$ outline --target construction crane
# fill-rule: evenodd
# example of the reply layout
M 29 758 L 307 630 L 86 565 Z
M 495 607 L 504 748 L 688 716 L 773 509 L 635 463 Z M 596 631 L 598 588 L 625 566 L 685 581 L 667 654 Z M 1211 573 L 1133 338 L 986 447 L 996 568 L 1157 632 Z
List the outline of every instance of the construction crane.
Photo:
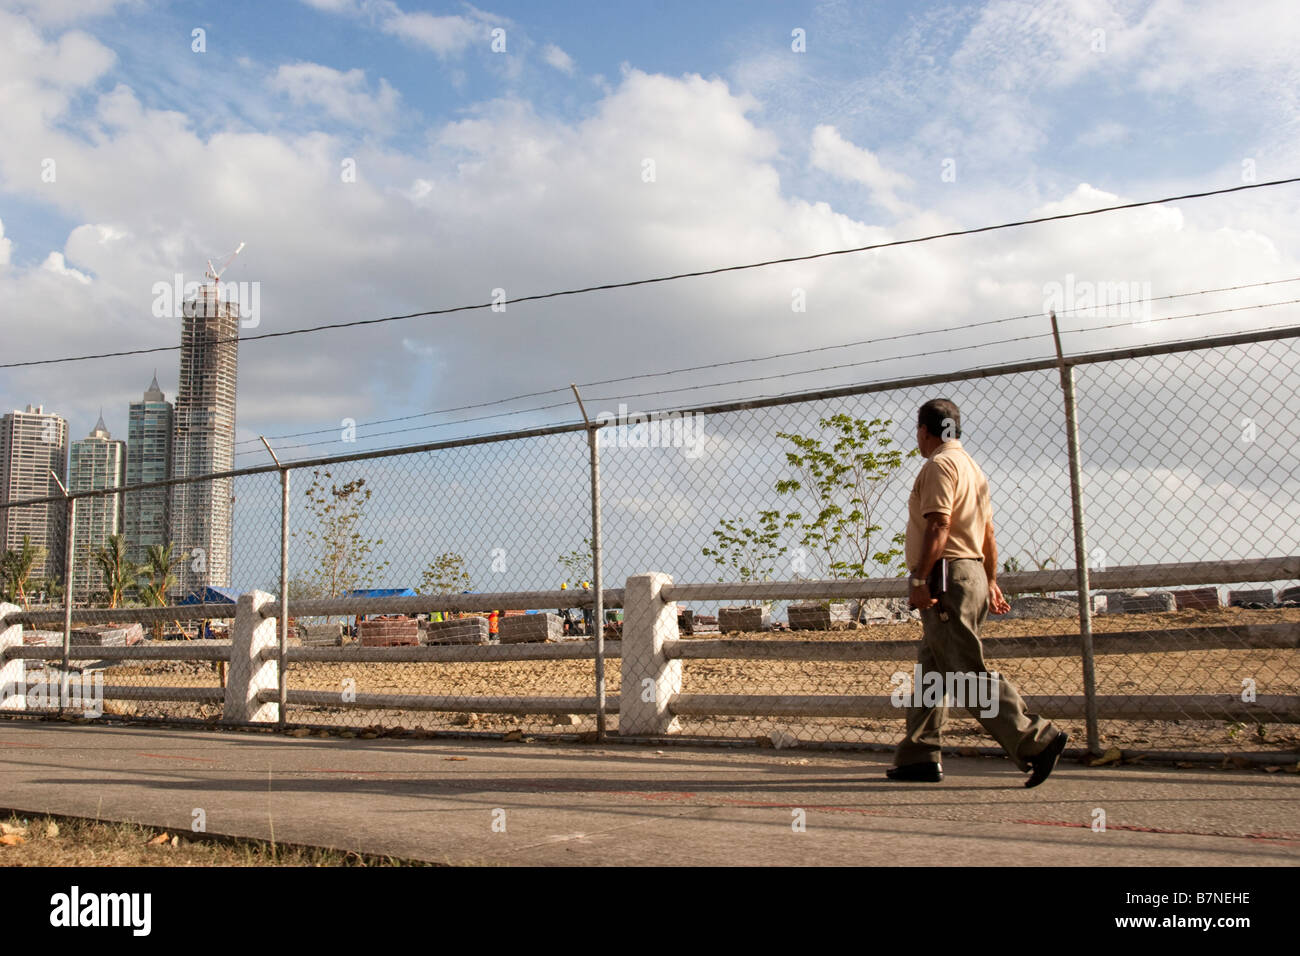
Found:
M 228 257 L 219 269 L 214 266 L 211 259 L 207 259 L 208 270 L 205 274 L 208 278 L 212 279 L 215 285 L 219 288 L 219 282 L 220 278 L 247 243 L 241 242 L 234 252 Z

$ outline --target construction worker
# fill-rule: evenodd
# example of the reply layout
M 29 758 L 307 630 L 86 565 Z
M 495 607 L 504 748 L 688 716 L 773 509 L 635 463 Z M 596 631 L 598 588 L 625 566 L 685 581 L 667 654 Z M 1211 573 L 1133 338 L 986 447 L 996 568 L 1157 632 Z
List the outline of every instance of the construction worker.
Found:
M 490 636 L 496 637 L 499 632 L 499 625 L 500 611 L 494 610 L 489 613 L 489 630 Z
M 584 606 L 582 609 L 584 634 L 589 635 L 594 634 L 593 620 L 594 622 L 594 606 Z M 591 585 L 589 581 L 584 581 L 580 584 L 585 591 L 591 592 Z

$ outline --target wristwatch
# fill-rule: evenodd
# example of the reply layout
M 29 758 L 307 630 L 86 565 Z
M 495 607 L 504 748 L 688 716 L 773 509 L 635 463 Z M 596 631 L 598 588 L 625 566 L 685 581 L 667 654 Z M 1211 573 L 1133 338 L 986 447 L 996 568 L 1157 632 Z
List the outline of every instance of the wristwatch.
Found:
M 910 578 L 910 586 L 914 588 L 920 587 L 926 584 L 925 580 L 914 576 Z

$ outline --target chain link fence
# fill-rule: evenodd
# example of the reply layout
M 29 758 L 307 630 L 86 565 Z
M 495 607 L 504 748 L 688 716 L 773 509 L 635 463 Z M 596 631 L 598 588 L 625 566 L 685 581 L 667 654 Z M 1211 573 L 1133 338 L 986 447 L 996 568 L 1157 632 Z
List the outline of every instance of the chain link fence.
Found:
M 13 526 L 35 527 L 44 515 L 44 563 L 5 556 L 4 594 L 23 609 L 22 646 L 58 649 L 58 659 L 27 658 L 29 688 L 42 673 L 88 675 L 104 683 L 104 713 L 133 719 L 215 721 L 224 717 L 236 594 L 255 590 L 278 596 L 286 563 L 289 625 L 283 647 L 283 722 L 360 734 L 385 730 L 586 734 L 596 730 L 595 698 L 608 695 L 608 729 L 618 732 L 624 691 L 666 714 L 659 731 L 681 737 L 888 746 L 898 741 L 922 625 L 906 604 L 901 536 L 917 469 L 915 411 L 940 395 L 961 408 L 962 442 L 990 479 L 1000 570 L 1013 611 L 986 619 L 982 632 L 989 666 L 1013 681 L 1031 705 L 1083 742 L 1088 694 L 1081 646 L 1070 469 L 1060 370 L 1043 364 L 643 416 L 601 416 L 598 430 L 600 535 L 593 544 L 588 431 L 579 425 L 251 470 L 197 482 L 188 501 L 230 496 L 230 527 L 201 513 L 173 527 L 165 568 L 127 569 L 107 538 L 73 548 L 73 564 L 93 586 L 73 596 L 77 621 L 64 636 L 67 501 L 0 505 Z M 1300 388 L 1300 340 L 1290 335 L 1097 360 L 1073 359 L 1089 569 L 1103 583 L 1127 569 L 1200 563 L 1203 580 L 1176 575 L 1178 587 L 1099 584 L 1090 590 L 1099 745 L 1189 753 L 1296 749 L 1300 673 L 1300 595 L 1294 575 L 1269 581 L 1240 580 L 1239 561 L 1300 556 L 1300 424 L 1287 412 Z M 677 664 L 622 658 L 620 588 L 646 571 L 709 590 L 679 591 L 677 628 L 664 621 L 651 652 Z M 539 606 L 465 610 L 421 605 L 417 613 L 294 613 L 324 599 L 533 593 Z M 991 743 L 977 721 L 954 708 L 944 735 L 957 746 Z M 62 659 L 65 637 L 75 656 L 122 643 L 160 659 Z M 133 624 L 125 608 L 162 603 L 179 609 Z M 25 712 L 66 711 L 68 701 L 28 694 Z M 598 555 L 607 608 L 599 623 L 591 607 Z M 603 688 L 597 687 L 594 662 L 597 623 L 608 659 Z M 623 686 L 627 676 L 652 672 L 660 686 Z M 780 596 L 749 598 L 763 582 L 782 582 Z M 865 580 L 834 595 L 826 583 Z M 78 506 L 122 495 L 74 496 Z M 82 609 L 110 606 L 92 625 Z

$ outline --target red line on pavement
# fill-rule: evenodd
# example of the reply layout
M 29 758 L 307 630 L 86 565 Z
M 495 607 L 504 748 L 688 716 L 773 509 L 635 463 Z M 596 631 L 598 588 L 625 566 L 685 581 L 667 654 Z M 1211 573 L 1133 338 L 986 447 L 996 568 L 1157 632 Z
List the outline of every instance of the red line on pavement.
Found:
M 1282 833 L 1264 833 L 1226 834 L 1203 831 L 1192 831 L 1107 823 L 1105 829 L 1177 835 L 1197 835 L 1280 841 L 1287 843 L 1300 842 L 1300 834 Z M 1072 821 L 1012 820 L 1013 823 L 1032 825 L 1054 826 L 1074 828 L 1090 828 L 1092 824 Z
M 385 771 L 361 770 L 341 768 L 331 768 L 309 767 L 305 771 L 329 773 L 371 774 L 376 774 L 385 773 Z
M 149 753 L 139 752 L 137 756 L 151 757 L 161 759 L 186 760 L 189 761 L 214 763 L 219 762 L 213 759 L 190 757 L 186 756 Z
M 44 747 L 45 745 L 26 743 L 7 741 L 0 741 L 0 745 L 16 747 L 39 749 Z

